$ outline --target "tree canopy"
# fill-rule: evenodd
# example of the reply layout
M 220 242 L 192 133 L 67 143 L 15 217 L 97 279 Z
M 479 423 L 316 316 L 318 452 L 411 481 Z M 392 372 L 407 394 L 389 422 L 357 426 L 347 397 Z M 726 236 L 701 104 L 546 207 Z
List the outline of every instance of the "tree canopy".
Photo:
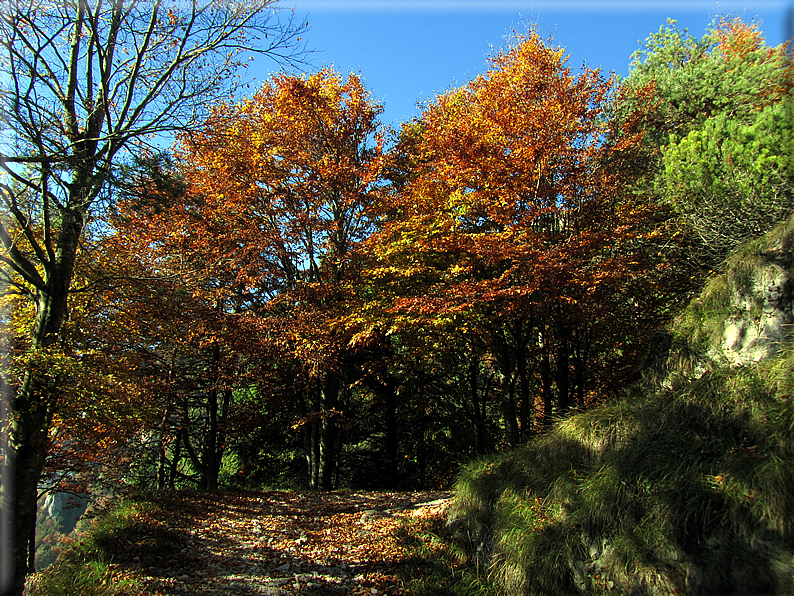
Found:
M 756 25 L 743 23 L 740 19 L 721 19 L 699 40 L 676 28 L 673 21 L 648 38 L 644 49 L 635 55 L 626 85 L 635 91 L 651 84 L 653 108 L 644 124 L 646 143 L 656 150 L 649 165 L 658 193 L 682 215 L 684 220 L 701 238 L 701 250 L 713 266 L 746 239 L 766 232 L 789 212 L 792 187 L 792 68 L 788 46 L 770 47 Z

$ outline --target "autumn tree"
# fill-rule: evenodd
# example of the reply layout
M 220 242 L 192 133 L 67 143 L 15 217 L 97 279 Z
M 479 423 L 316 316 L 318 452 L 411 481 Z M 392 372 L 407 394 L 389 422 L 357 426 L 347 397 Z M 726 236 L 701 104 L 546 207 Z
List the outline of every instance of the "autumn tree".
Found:
M 39 493 L 59 491 L 85 492 L 87 483 L 97 485 L 100 475 L 109 479 L 126 467 L 119 459 L 120 451 L 109 447 L 124 445 L 125 439 L 145 428 L 148 411 L 146 401 L 138 399 L 132 374 L 133 362 L 110 358 L 101 345 L 114 321 L 104 317 L 109 313 L 100 306 L 101 298 L 92 291 L 76 294 L 71 302 L 69 319 L 61 329 L 62 350 L 39 360 L 37 365 L 62 378 L 61 407 L 55 412 L 50 430 L 49 445 L 43 474 L 39 482 Z M 19 296 L 7 296 L 3 303 L 9 320 L 6 329 L 8 345 L 13 345 L 16 354 L 24 354 L 31 339 L 27 334 L 36 311 L 33 304 Z M 8 367 L 12 373 L 19 371 L 28 363 L 18 356 Z M 81 275 L 76 275 L 77 286 L 82 286 L 87 280 Z
M 115 322 L 128 330 L 125 334 L 107 339 L 106 346 L 124 345 L 115 350 L 114 358 L 135 358 L 139 389 L 157 409 L 157 422 L 144 433 L 151 447 L 141 461 L 133 482 L 160 488 L 192 485 L 202 489 L 216 489 L 238 395 L 263 379 L 262 363 L 269 355 L 265 345 L 265 335 L 234 277 L 234 272 L 198 259 L 189 236 L 166 226 L 170 216 L 189 207 L 193 198 L 188 196 L 189 185 L 168 154 L 141 154 L 124 172 L 115 203 L 103 220 L 106 231 L 96 251 L 114 264 L 114 276 L 106 294 L 106 308 L 113 311 Z
M 150 218 L 146 234 L 141 234 L 141 255 L 152 254 L 144 245 L 157 248 L 163 272 L 181 270 L 182 279 L 191 280 L 187 291 L 209 304 L 216 303 L 222 312 L 257 317 L 262 335 L 286 365 L 299 371 L 289 382 L 298 388 L 294 405 L 299 415 L 311 486 L 331 488 L 340 441 L 338 426 L 344 415 L 343 399 L 354 380 L 351 340 L 356 330 L 345 321 L 356 300 L 356 281 L 359 269 L 355 248 L 371 231 L 370 205 L 380 177 L 380 149 L 376 118 L 380 110 L 355 74 L 344 79 L 327 68 L 309 76 L 276 75 L 249 98 L 235 104 L 218 104 L 199 133 L 182 136 L 177 153 L 189 188 L 186 198 Z
M 561 49 L 548 46 L 533 32 L 509 49 L 494 56 L 489 71 L 467 85 L 439 97 L 417 121 L 403 128 L 406 152 L 395 161 L 396 191 L 383 206 L 385 223 L 370 245 L 382 262 L 371 274 L 386 281 L 400 312 L 412 314 L 420 325 L 442 326 L 458 318 L 479 336 L 499 381 L 505 440 L 514 444 L 534 430 L 538 416 L 562 415 L 575 404 L 582 405 L 597 396 L 598 384 L 621 372 L 638 351 L 636 331 L 652 324 L 655 311 L 642 312 L 644 285 L 655 283 L 647 261 L 641 259 L 635 240 L 654 228 L 646 225 L 653 211 L 622 194 L 617 169 L 605 167 L 605 110 L 613 82 L 592 69 L 574 76 Z
M 40 366 L 37 361 L 60 349 L 61 329 L 68 312 L 69 294 L 80 256 L 80 239 L 108 191 L 108 182 L 116 165 L 126 154 L 158 136 L 193 126 L 208 100 L 227 92 L 229 76 L 253 53 L 288 61 L 301 28 L 290 21 L 281 24 L 273 17 L 271 0 L 236 3 L 195 2 L 189 3 L 115 1 L 111 3 L 77 1 L 53 4 L 17 0 L 5 4 L 1 20 L 5 76 L 2 95 L 4 126 L 0 196 L 7 214 L 0 223 L 4 283 L 34 303 L 37 311 L 29 331 L 30 340 L 21 374 L 3 380 L 10 389 L 10 432 L 4 453 L 2 509 L 13 513 L 4 518 L 3 536 L 13 536 L 13 566 L 3 566 L 3 593 L 20 594 L 30 565 L 28 554 L 35 523 L 36 491 L 47 448 L 48 429 L 59 405 L 64 379 Z

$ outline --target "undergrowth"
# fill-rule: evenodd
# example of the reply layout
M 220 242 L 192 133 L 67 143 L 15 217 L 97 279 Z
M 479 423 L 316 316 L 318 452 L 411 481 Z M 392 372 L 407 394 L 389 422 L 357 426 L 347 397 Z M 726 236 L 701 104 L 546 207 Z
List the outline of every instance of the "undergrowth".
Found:
M 157 557 L 174 548 L 175 538 L 160 519 L 167 515 L 167 509 L 159 501 L 143 495 L 125 497 L 86 523 L 73 537 L 66 539 L 60 549 L 56 562 L 47 569 L 34 575 L 26 586 L 26 596 L 128 596 L 144 594 L 142 584 L 133 576 L 122 571 L 119 559 L 127 560 L 139 553 L 147 557 Z
M 416 521 L 405 522 L 398 528 L 398 537 L 408 553 L 407 559 L 399 568 L 398 575 L 404 586 L 412 596 L 496 596 L 488 579 L 486 569 L 478 567 L 477 562 L 467 562 L 465 554 L 456 546 L 445 526 L 444 520 L 438 516 Z
M 644 397 L 640 392 L 614 404 L 560 422 L 553 431 L 523 449 L 469 465 L 457 482 L 451 516 L 458 544 L 470 559 L 484 559 L 500 594 L 600 594 L 615 590 L 635 594 L 731 594 L 739 586 L 751 586 L 753 591 L 740 593 L 777 594 L 793 593 L 794 533 L 794 452 L 792 441 L 794 406 L 790 394 L 780 394 L 770 382 L 774 376 L 787 387 L 791 378 L 781 374 L 780 363 L 769 363 L 767 373 L 747 369 L 714 371 L 685 387 Z

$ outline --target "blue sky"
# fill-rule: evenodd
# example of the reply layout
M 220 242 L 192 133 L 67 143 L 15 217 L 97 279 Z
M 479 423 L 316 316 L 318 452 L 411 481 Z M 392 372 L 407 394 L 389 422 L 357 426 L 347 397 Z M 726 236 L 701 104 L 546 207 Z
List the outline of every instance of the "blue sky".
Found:
M 310 28 L 305 37 L 309 47 L 318 51 L 312 58 L 312 67 L 332 66 L 342 73 L 359 72 L 376 100 L 386 104 L 382 122 L 395 126 L 420 112 L 416 102 L 431 100 L 437 94 L 465 83 L 487 69 L 487 59 L 493 48 L 503 46 L 511 30 L 525 31 L 527 24 L 536 23 L 542 36 L 553 35 L 555 43 L 566 48 L 571 66 L 577 69 L 584 63 L 626 76 L 632 52 L 640 47 L 639 42 L 663 25 L 668 17 L 676 19 L 680 28 L 686 27 L 699 38 L 715 16 L 726 14 L 741 16 L 745 20 L 760 21 L 768 42 L 774 45 L 782 42 L 789 28 L 786 24 L 792 1 L 738 1 L 574 0 L 538 1 L 496 0 L 282 0 L 281 7 L 294 7 L 296 17 L 307 17 Z M 248 73 L 260 80 L 268 75 L 262 63 L 260 69 Z

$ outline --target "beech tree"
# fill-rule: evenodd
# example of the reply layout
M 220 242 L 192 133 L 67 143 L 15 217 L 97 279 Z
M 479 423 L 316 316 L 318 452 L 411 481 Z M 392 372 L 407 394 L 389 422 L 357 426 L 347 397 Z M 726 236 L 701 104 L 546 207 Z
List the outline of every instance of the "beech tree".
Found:
M 347 322 L 356 301 L 356 278 L 360 272 L 355 247 L 372 231 L 371 206 L 380 179 L 381 151 L 376 118 L 380 110 L 356 75 L 343 78 L 328 68 L 308 76 L 276 75 L 251 97 L 234 104 L 217 104 L 200 132 L 183 136 L 177 149 L 182 171 L 189 186 L 186 196 L 158 214 L 151 214 L 139 247 L 143 259 L 155 252 L 162 271 L 178 271 L 186 281 L 186 290 L 207 303 L 218 303 L 225 312 L 255 317 L 277 358 L 299 372 L 289 382 L 297 387 L 294 404 L 303 438 L 311 487 L 331 488 L 340 441 L 337 427 L 344 414 L 344 398 L 353 382 L 354 327 Z
M 189 207 L 188 185 L 165 155 L 139 157 L 137 167 L 128 172 L 122 195 L 116 202 L 107 220 L 108 230 L 100 246 L 106 259 L 115 262 L 119 279 L 109 293 L 109 302 L 129 328 L 124 353 L 137 355 L 140 390 L 158 404 L 158 422 L 148 433 L 157 450 L 151 449 L 147 463 L 140 466 L 140 483 L 151 484 L 154 469 L 158 488 L 174 487 L 177 480 L 191 482 L 203 489 L 217 489 L 235 391 L 247 387 L 264 352 L 261 332 L 252 317 L 244 316 L 244 301 L 232 272 L 197 259 L 188 238 L 167 224 L 170 216 Z M 184 460 L 191 462 L 186 467 L 179 464 Z
M 36 314 L 30 328 L 25 364 L 17 377 L 4 370 L 4 385 L 9 387 L 9 432 L 4 445 L 2 500 L 4 537 L 12 537 L 12 564 L 1 567 L 3 594 L 22 594 L 25 576 L 32 568 L 37 486 L 47 450 L 48 428 L 62 400 L 63 377 L 46 367 L 46 359 L 61 349 L 61 328 L 68 315 L 69 297 L 81 253 L 80 240 L 108 192 L 114 169 L 124 157 L 159 136 L 194 127 L 207 101 L 228 93 L 230 76 L 254 53 L 285 61 L 293 58 L 301 27 L 290 20 L 280 22 L 273 13 L 272 0 L 254 0 L 234 3 L 137 1 L 43 3 L 17 0 L 4 4 L 1 25 L 5 75 L 2 99 L 4 118 L 0 195 L 6 214 L 0 222 L 2 277 L 8 291 L 19 293 L 35 304 Z
M 129 468 L 127 441 L 148 427 L 151 409 L 137 391 L 136 372 L 138 363 L 132 353 L 122 355 L 107 349 L 109 336 L 127 332 L 125 328 L 120 329 L 113 310 L 108 308 L 103 295 L 94 291 L 76 293 L 70 300 L 69 317 L 60 330 L 61 350 L 38 360 L 38 366 L 46 366 L 48 374 L 62 379 L 60 407 L 54 415 L 49 431 L 49 443 L 44 472 L 39 481 L 39 492 L 69 491 L 84 494 L 89 483 L 96 491 L 118 480 Z M 17 358 L 8 366 L 13 373 L 24 368 L 30 343 L 29 330 L 36 313 L 35 305 L 19 296 L 5 296 L 9 323 L 6 329 L 9 345 L 13 345 Z M 76 286 L 86 287 L 91 280 L 79 271 L 75 275 Z M 95 259 L 98 254 L 89 248 Z
M 596 398 L 599 378 L 605 380 L 632 359 L 637 349 L 636 330 L 649 324 L 640 305 L 645 286 L 654 284 L 651 262 L 641 258 L 636 239 L 654 228 L 645 224 L 654 211 L 622 194 L 618 167 L 605 167 L 612 150 L 605 142 L 607 101 L 615 82 L 590 69 L 574 76 L 561 49 L 548 46 L 533 32 L 512 47 L 496 55 L 488 72 L 465 86 L 445 94 L 427 108 L 418 121 L 405 127 L 402 146 L 409 154 L 397 157 L 396 191 L 383 206 L 385 223 L 370 245 L 382 261 L 371 275 L 386 279 L 406 323 L 441 327 L 456 319 L 475 331 L 488 352 L 500 385 L 505 441 L 514 444 L 534 430 L 539 416 L 563 415 L 575 404 L 582 405 Z M 652 320 L 657 309 L 646 311 Z

